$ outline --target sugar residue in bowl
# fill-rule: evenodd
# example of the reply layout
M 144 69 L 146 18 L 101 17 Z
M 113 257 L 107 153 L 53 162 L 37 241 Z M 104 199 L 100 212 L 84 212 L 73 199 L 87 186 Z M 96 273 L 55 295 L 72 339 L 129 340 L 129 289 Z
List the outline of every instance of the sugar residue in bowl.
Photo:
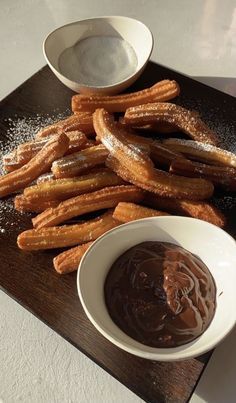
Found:
M 91 36 L 78 41 L 75 45 L 64 50 L 60 56 L 58 64 L 61 73 L 69 79 L 75 82 L 90 86 L 102 87 L 119 83 L 134 74 L 137 69 L 138 62 L 136 54 L 132 46 L 127 41 L 122 38 L 114 36 Z

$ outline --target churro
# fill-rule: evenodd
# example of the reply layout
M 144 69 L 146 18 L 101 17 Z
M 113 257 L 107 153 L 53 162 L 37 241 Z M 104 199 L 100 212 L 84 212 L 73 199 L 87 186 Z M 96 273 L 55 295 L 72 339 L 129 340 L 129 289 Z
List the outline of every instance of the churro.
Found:
M 88 249 L 92 244 L 94 242 L 87 242 L 87 243 L 80 245 L 65 251 L 56 256 L 53 260 L 54 267 L 56 271 L 60 274 L 65 274 L 70 273 L 77 270 L 80 262 L 83 256 Z
M 74 95 L 72 98 L 72 111 L 88 111 L 92 112 L 99 108 L 105 108 L 109 113 L 118 112 L 125 112 L 127 108 L 138 105 L 142 103 L 157 102 L 162 102 L 170 100 L 178 96 L 180 91 L 179 86 L 174 80 L 162 80 L 151 87 L 137 92 L 112 96 L 92 95 Z
M 175 174 L 180 175 L 191 177 L 201 177 L 210 180 L 216 186 L 218 186 L 228 191 L 236 191 L 236 169 L 231 167 L 220 166 L 206 165 L 206 164 L 188 160 L 186 159 L 176 159 L 172 161 L 170 168 L 170 172 Z
M 94 136 L 95 132 L 94 133 L 93 120 L 92 113 L 88 112 L 75 112 L 74 114 L 79 120 L 78 126 L 81 131 L 85 133 L 88 137 Z
M 39 184 L 44 182 L 51 181 L 55 179 L 55 177 L 52 172 L 48 172 L 46 173 L 45 173 L 39 176 L 36 181 L 36 184 Z
M 84 112 L 82 113 L 74 114 L 49 126 L 46 127 L 39 131 L 36 135 L 36 139 L 38 139 L 49 136 L 49 135 L 65 133 L 72 131 L 78 130 L 81 131 L 86 134 L 93 132 L 94 132 L 93 128 L 92 119 L 92 114 L 88 112 Z
M 170 165 L 175 159 L 184 158 L 181 154 L 176 151 L 169 149 L 162 144 L 156 142 L 152 142 L 154 143 L 150 146 L 150 157 L 155 164 L 162 167 L 162 166 L 170 168 L 169 167 Z
M 28 162 L 42 149 L 52 136 L 48 136 L 48 137 L 38 140 L 24 143 L 19 145 L 16 150 L 4 156 L 3 157 L 3 162 L 4 168 L 8 171 L 12 171 L 24 165 Z M 66 154 L 70 154 L 83 149 L 88 146 L 88 140 L 84 133 L 76 131 L 66 133 L 69 140 L 69 147 Z
M 203 220 L 211 223 L 220 227 L 224 227 L 226 223 L 226 219 L 224 215 L 214 206 L 208 202 L 200 201 L 180 200 L 161 197 L 151 193 L 146 193 L 143 202 L 144 204 L 157 209 L 163 209 L 168 212 L 172 214 L 182 215 L 191 217 Z
M 107 231 L 120 224 L 112 217 L 113 211 L 109 211 L 99 217 L 80 224 L 71 225 L 67 225 L 59 227 L 55 227 L 36 229 L 27 230 L 20 234 L 17 239 L 17 243 L 20 249 L 27 250 L 38 250 L 72 246 L 88 242 L 94 240 Z
M 85 194 L 71 198 L 62 202 L 55 208 L 48 209 L 34 218 L 32 220 L 34 227 L 38 228 L 54 226 L 72 218 L 78 216 L 95 211 L 103 209 L 115 207 L 120 201 L 127 201 L 138 202 L 142 200 L 144 196 L 144 192 L 133 185 L 124 186 L 124 185 L 119 186 L 107 187 L 92 193 Z
M 126 135 L 126 139 L 128 142 L 143 148 L 143 146 L 147 146 L 148 148 L 146 150 L 149 154 L 152 161 L 156 164 L 162 166 L 166 166 L 169 168 L 170 164 L 174 159 L 179 158 L 183 158 L 183 154 L 176 152 L 165 146 L 159 142 L 150 138 L 141 136 L 133 133 L 127 132 Z
M 199 115 L 180 106 L 174 104 L 161 102 L 157 103 L 152 103 L 135 106 L 127 109 L 124 116 L 124 120 L 128 125 L 141 126 L 148 124 L 155 124 L 161 122 L 172 124 L 191 138 L 198 141 L 209 144 L 216 145 L 218 141 L 216 134 L 200 119 Z
M 216 165 L 221 165 L 236 168 L 236 154 L 226 150 L 207 144 L 200 142 L 190 140 L 186 140 L 174 138 L 170 138 L 163 141 L 164 145 L 169 148 L 173 150 L 184 154 L 187 158 L 196 160 L 204 163 Z
M 17 169 L 21 168 L 24 163 L 23 163 L 18 159 L 16 150 L 13 150 L 13 151 L 3 156 L 3 167 L 7 172 L 11 172 L 16 170 Z
M 160 196 L 174 198 L 185 198 L 191 200 L 203 200 L 211 197 L 215 188 L 212 183 L 204 179 L 198 178 L 189 178 L 170 174 L 160 170 L 155 169 L 154 172 L 153 177 L 147 181 L 139 176 L 138 178 L 134 170 L 130 171 L 125 167 L 116 159 L 113 156 L 109 155 L 106 161 L 106 165 L 124 180 L 133 184 L 143 189 L 157 194 Z
M 150 124 L 145 124 L 144 126 L 140 126 L 128 125 L 129 124 L 125 121 L 124 117 L 120 117 L 118 122 L 126 128 L 139 129 L 149 131 L 154 131 L 161 134 L 165 134 L 174 133 L 178 131 L 178 128 L 177 128 L 173 125 L 169 123 L 161 122 Z
M 53 162 L 51 169 L 56 178 L 61 178 L 74 177 L 91 168 L 100 165 L 104 163 L 107 157 L 108 153 L 107 149 L 102 144 L 88 148 L 76 153 L 66 156 L 60 159 Z
M 69 146 L 69 139 L 65 134 L 61 134 L 49 140 L 43 148 L 26 164 L 20 168 L 12 172 L 0 177 L 0 197 L 6 196 L 24 187 L 30 183 L 35 179 L 41 174 L 48 171 L 52 163 L 55 159 L 59 158 L 64 155 L 67 150 Z
M 169 215 L 168 213 L 141 206 L 134 203 L 120 202 L 116 207 L 113 214 L 113 218 L 114 218 L 123 223 L 124 223 L 140 219 L 149 217 L 162 216 Z
M 153 164 L 147 154 L 142 151 L 136 146 L 128 142 L 125 136 L 123 127 L 122 129 L 119 124 L 115 123 L 113 118 L 108 112 L 103 109 L 97 109 L 93 115 L 93 120 L 94 128 L 98 137 L 104 145 L 115 158 L 122 162 L 122 164 L 129 169 L 132 163 L 132 168 L 136 173 L 144 178 L 148 179 L 152 176 L 153 168 Z
M 53 208 L 57 206 L 60 202 L 60 200 L 40 200 L 36 198 L 32 199 L 23 195 L 17 195 L 14 200 L 14 206 L 17 211 L 24 212 L 40 213 L 44 211 L 45 209 L 49 208 Z
M 33 200 L 35 199 L 44 200 L 65 200 L 70 198 L 84 193 L 88 193 L 106 187 L 119 185 L 124 184 L 124 181 L 113 172 L 105 168 L 93 173 L 82 176 L 73 178 L 59 179 L 44 182 L 37 185 L 32 186 L 25 188 L 24 192 L 24 196 Z

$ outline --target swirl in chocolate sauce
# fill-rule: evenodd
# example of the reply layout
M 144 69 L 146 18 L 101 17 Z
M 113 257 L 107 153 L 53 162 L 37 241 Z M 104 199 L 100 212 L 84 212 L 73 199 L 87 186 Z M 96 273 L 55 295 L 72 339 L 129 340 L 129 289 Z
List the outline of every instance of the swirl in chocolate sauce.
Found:
M 193 340 L 203 333 L 209 325 L 214 315 L 216 304 L 216 289 L 214 281 L 207 267 L 199 258 L 180 246 L 169 243 L 152 241 L 140 243 L 128 250 L 115 261 L 108 274 L 105 283 L 105 301 L 110 315 L 114 322 L 129 336 L 146 345 L 154 347 L 174 347 L 184 344 Z

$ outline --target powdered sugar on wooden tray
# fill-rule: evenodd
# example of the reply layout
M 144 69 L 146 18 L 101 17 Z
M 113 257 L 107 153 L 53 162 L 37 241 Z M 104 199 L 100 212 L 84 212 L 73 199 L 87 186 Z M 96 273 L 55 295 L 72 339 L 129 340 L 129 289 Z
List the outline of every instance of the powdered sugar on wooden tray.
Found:
M 54 123 L 59 120 L 63 119 L 71 113 L 67 111 L 64 113 L 55 113 L 51 116 L 47 115 L 42 116 L 38 114 L 33 117 L 22 117 L 8 118 L 4 121 L 8 124 L 9 128 L 7 132 L 6 140 L 1 142 L 0 149 L 0 167 L 2 172 L 2 159 L 3 155 L 7 154 L 14 150 L 19 144 L 29 141 L 31 141 L 39 130 Z
M 41 129 L 54 123 L 59 120 L 63 119 L 70 114 L 70 111 L 65 111 L 65 113 L 59 113 L 55 112 L 52 116 L 47 115 L 42 116 L 38 114 L 33 117 L 20 117 L 16 116 L 13 118 L 8 118 L 4 121 L 9 127 L 5 137 L 5 141 L 1 141 L 0 146 L 0 174 L 4 174 L 2 167 L 2 156 L 11 152 L 20 144 L 33 139 L 36 133 Z M 0 200 L 0 238 L 7 232 L 15 232 L 17 227 L 19 227 L 22 221 L 22 214 L 18 212 L 14 209 L 13 200 L 8 198 L 6 199 Z
M 213 197 L 213 201 L 215 206 L 219 208 L 221 211 L 226 213 L 232 209 L 236 207 L 236 197 L 228 195 L 226 195 L 220 198 Z
M 232 104 L 228 104 L 226 99 L 223 100 L 222 104 L 212 106 L 212 102 L 211 104 L 208 100 L 199 99 L 193 96 L 191 100 L 187 97 L 181 94 L 181 103 L 185 108 L 193 110 L 199 112 L 201 118 L 217 135 L 220 140 L 220 144 L 219 146 L 230 151 L 234 153 L 236 152 L 236 144 L 235 137 L 236 139 L 235 125 L 227 120 L 228 112 L 230 107 L 232 110 L 232 117 L 235 113 Z M 227 110 L 227 112 L 223 113 Z

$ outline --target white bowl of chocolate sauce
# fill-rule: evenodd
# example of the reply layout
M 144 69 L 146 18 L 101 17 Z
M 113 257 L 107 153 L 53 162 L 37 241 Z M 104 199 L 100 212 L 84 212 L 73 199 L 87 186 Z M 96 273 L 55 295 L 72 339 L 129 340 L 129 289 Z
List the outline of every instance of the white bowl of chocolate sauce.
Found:
M 89 94 L 98 93 L 110 95 L 119 93 L 130 86 L 139 77 L 146 65 L 152 52 L 153 46 L 153 37 L 151 32 L 146 25 L 139 21 L 128 17 L 118 16 L 108 16 L 87 19 L 71 23 L 58 28 L 50 33 L 46 38 L 43 45 L 43 49 L 44 55 L 49 66 L 61 82 L 71 89 L 76 92 Z
M 225 338 L 236 324 L 236 295 L 235 291 L 236 275 L 236 244 L 234 239 L 223 230 L 207 222 L 192 218 L 173 216 L 147 218 L 131 222 L 112 229 L 95 241 L 81 261 L 78 272 L 77 283 L 80 300 L 87 316 L 100 333 L 112 343 L 131 354 L 152 360 L 165 361 L 183 360 L 198 356 L 212 349 Z

